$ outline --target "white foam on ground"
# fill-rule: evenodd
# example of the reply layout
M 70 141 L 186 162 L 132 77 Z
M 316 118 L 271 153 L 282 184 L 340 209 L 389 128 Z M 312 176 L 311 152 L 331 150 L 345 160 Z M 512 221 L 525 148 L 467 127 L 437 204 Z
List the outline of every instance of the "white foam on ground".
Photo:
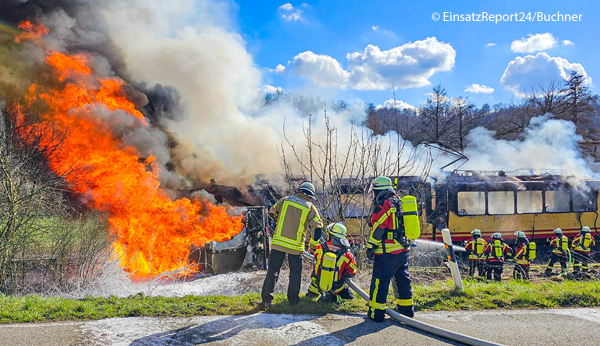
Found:
M 99 277 L 93 286 L 71 292 L 63 296 L 75 298 L 82 298 L 88 295 L 106 297 L 110 296 L 125 297 L 141 293 L 150 296 L 164 296 L 168 297 L 192 295 L 202 296 L 209 295 L 216 295 L 235 296 L 250 293 L 260 293 L 266 274 L 265 270 L 250 272 L 235 272 L 204 277 L 186 281 L 170 279 L 155 279 L 143 282 L 132 282 L 130 276 L 119 267 L 115 262 Z M 289 269 L 282 269 L 275 289 L 275 293 L 283 293 L 287 292 Z M 301 293 L 306 291 L 310 283 L 310 271 L 312 267 L 307 265 L 302 275 Z
M 93 345 L 130 345 L 134 346 L 155 345 L 194 345 L 212 342 L 216 344 L 237 345 L 279 345 L 294 344 L 302 342 L 306 345 L 317 344 L 317 339 L 320 345 L 344 345 L 344 341 L 329 335 L 326 329 L 317 323 L 311 321 L 318 317 L 306 315 L 290 315 L 256 314 L 247 316 L 203 316 L 188 318 L 117 318 L 88 322 L 81 325 L 81 329 L 86 337 L 86 343 Z M 311 344 L 311 339 L 316 341 Z

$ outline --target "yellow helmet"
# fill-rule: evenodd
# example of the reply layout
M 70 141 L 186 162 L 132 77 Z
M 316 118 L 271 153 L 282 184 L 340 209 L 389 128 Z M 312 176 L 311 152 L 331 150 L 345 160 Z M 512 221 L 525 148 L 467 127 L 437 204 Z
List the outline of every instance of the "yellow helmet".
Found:
M 344 224 L 340 222 L 336 222 L 329 224 L 327 227 L 328 230 L 330 235 L 336 237 L 340 239 L 346 239 L 347 237 L 347 230 Z
M 393 187 L 391 179 L 387 177 L 381 176 L 376 178 L 372 181 L 372 186 L 373 190 L 384 190 L 393 189 Z

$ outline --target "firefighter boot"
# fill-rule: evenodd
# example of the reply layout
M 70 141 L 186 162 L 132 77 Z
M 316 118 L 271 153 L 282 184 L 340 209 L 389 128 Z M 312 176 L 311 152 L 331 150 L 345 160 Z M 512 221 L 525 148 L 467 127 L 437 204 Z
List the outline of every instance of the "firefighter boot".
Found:
M 413 318 L 414 316 L 414 306 L 401 306 L 397 305 L 395 309 L 397 312 L 401 314 L 410 318 Z

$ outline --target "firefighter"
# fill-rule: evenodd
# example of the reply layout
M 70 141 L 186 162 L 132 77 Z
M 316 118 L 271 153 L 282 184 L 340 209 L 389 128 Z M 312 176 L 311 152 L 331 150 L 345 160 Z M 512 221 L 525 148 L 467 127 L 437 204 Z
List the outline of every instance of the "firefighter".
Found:
M 372 230 L 367 245 L 367 257 L 374 261 L 370 290 L 370 296 L 368 318 L 380 323 L 384 320 L 386 304 L 390 281 L 393 281 L 393 287 L 397 305 L 396 309 L 399 313 L 409 317 L 414 317 L 414 306 L 411 285 L 408 268 L 408 262 L 410 246 L 410 239 L 416 239 L 420 236 L 416 199 L 412 196 L 405 196 L 400 199 L 396 194 L 390 179 L 386 177 L 376 177 L 372 184 L 374 209 L 371 218 Z
M 347 230 L 344 224 L 336 222 L 326 226 L 329 232 L 328 241 L 318 246 L 314 254 L 315 259 L 315 263 L 307 296 L 312 297 L 321 296 L 326 293 L 325 301 L 336 303 L 341 299 L 350 300 L 354 298 L 353 293 L 345 283 L 344 279 L 354 277 L 357 269 L 357 264 L 353 255 L 349 250 L 350 245 L 347 239 Z
M 287 295 L 288 301 L 291 305 L 299 303 L 299 295 L 301 282 L 302 262 L 301 255 L 305 250 L 305 234 L 310 226 L 314 231 L 309 247 L 314 250 L 319 243 L 322 233 L 323 224 L 319 213 L 313 202 L 316 197 L 316 191 L 314 185 L 309 182 L 303 182 L 295 194 L 280 199 L 269 211 L 270 216 L 278 222 L 271 242 L 271 250 L 268 261 L 268 271 L 262 289 L 262 305 L 267 308 L 272 305 L 274 288 L 279 276 L 280 269 L 287 253 L 290 271 Z
M 535 259 L 536 253 L 536 243 L 530 243 L 526 236 L 524 232 L 518 230 L 517 235 L 517 244 L 514 257 L 515 265 L 513 272 L 513 279 L 524 279 L 528 280 L 529 278 L 530 261 Z
M 557 261 L 560 263 L 561 269 L 564 273 L 567 268 L 568 255 L 569 249 L 569 241 L 567 237 L 563 235 L 563 231 L 559 228 L 554 229 L 554 236 L 550 242 L 550 246 L 553 248 L 550 259 L 547 265 L 545 272 L 545 276 L 550 276 L 554 265 Z
M 485 275 L 484 268 L 485 258 L 484 253 L 487 246 L 487 242 L 481 236 L 481 232 L 479 229 L 475 229 L 471 232 L 472 236 L 472 240 L 468 241 L 464 249 L 469 253 L 469 265 L 468 276 L 474 276 L 476 267 L 477 268 L 478 274 L 483 277 Z
M 487 246 L 485 252 L 487 258 L 486 261 L 486 276 L 488 280 L 492 280 L 492 275 L 495 281 L 501 281 L 501 275 L 502 275 L 505 258 L 512 255 L 512 251 L 510 247 L 504 242 L 500 233 L 495 233 L 492 235 L 492 239 Z
M 588 265 L 591 259 L 590 256 L 591 247 L 595 246 L 595 241 L 594 237 L 590 233 L 590 229 L 588 226 L 584 226 L 581 231 L 579 235 L 574 238 L 571 246 L 573 257 L 574 262 L 573 267 L 575 273 L 579 274 L 580 270 L 584 273 L 589 270 Z

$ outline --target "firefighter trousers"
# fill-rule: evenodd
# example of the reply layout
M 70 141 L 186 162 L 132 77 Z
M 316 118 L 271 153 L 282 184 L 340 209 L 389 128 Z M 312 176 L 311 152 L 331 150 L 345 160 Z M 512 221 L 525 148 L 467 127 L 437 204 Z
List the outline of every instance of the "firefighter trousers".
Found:
M 272 303 L 274 297 L 273 294 L 275 285 L 279 277 L 279 275 L 286 253 L 278 250 L 271 250 L 268 261 L 268 268 L 266 277 L 262 289 L 262 301 L 266 303 Z M 301 255 L 296 255 L 288 254 L 289 270 L 289 282 L 287 296 L 289 303 L 293 305 L 299 303 L 299 295 L 301 283 L 302 263 Z
M 588 253 L 582 252 L 572 251 L 573 261 L 573 268 L 575 272 L 579 272 L 581 270 L 580 269 L 584 272 L 588 271 L 588 265 L 590 261 L 590 257 Z
M 552 253 L 549 261 L 547 265 L 545 273 L 548 274 L 552 272 L 553 267 L 556 262 L 559 262 L 562 270 L 564 271 L 566 269 L 567 265 L 567 256 L 565 255 L 559 255 L 555 253 Z
M 374 262 L 372 278 L 370 288 L 370 296 L 368 317 L 378 322 L 383 321 L 385 316 L 386 303 L 390 282 L 392 282 L 397 305 L 397 311 L 407 316 L 414 317 L 414 305 L 412 297 L 411 281 L 409 277 L 408 266 L 409 251 L 404 251 L 397 254 L 383 254 L 374 256 Z
M 475 270 L 477 270 L 479 276 L 483 277 L 484 275 L 485 277 L 484 265 L 484 261 L 482 260 L 469 260 L 469 266 L 468 275 L 470 276 L 474 276 L 475 274 Z
M 488 261 L 486 264 L 486 278 L 491 281 L 492 276 L 495 281 L 501 281 L 501 276 L 503 272 L 503 264 L 505 264 L 501 261 Z
M 529 273 L 530 265 L 528 264 L 522 264 L 516 263 L 514 267 L 513 274 L 513 278 L 516 279 L 523 279 L 528 280 L 529 278 Z

